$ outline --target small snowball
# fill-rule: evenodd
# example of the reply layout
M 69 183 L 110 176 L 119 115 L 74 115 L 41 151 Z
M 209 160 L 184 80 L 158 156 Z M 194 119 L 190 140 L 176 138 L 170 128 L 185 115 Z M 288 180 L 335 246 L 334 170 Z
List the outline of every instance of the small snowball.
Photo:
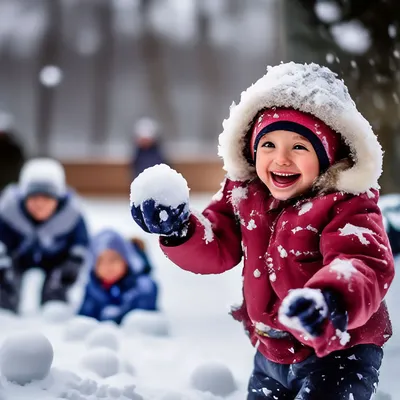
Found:
M 98 321 L 92 318 L 84 316 L 77 316 L 69 321 L 66 326 L 64 333 L 65 340 L 69 341 L 82 340 L 86 338 L 88 334 L 92 331 L 99 325 Z
M 217 362 L 208 362 L 196 367 L 192 373 L 190 378 L 192 387 L 203 392 L 209 392 L 217 396 L 227 396 L 237 389 L 232 373 L 229 368 L 222 364 Z
M 134 310 L 127 314 L 122 321 L 121 326 L 124 332 L 128 334 L 134 334 L 139 333 L 148 335 L 159 336 L 169 336 L 169 324 L 167 319 L 162 313 L 153 311 L 138 310 Z
M 41 333 L 37 332 L 15 332 L 12 337 L 8 337 L 4 342 L 0 352 L 0 369 L 2 374 L 10 381 L 23 385 L 32 381 L 44 379 L 48 375 L 53 359 L 53 348 L 51 342 Z
M 137 206 L 141 204 L 146 200 L 150 199 L 154 199 L 156 203 L 174 207 L 176 207 L 181 204 L 189 202 L 189 189 L 186 181 L 182 175 L 165 164 L 159 164 L 146 169 L 132 182 L 130 192 L 130 200 L 131 206 L 133 205 Z
M 109 325 L 99 326 L 97 329 L 91 331 L 88 335 L 85 342 L 89 348 L 102 347 L 107 348 L 111 350 L 118 351 L 119 347 L 119 343 L 116 331 L 116 329 Z
M 76 314 L 73 308 L 70 304 L 60 301 L 50 301 L 45 303 L 43 307 L 41 312 L 43 319 L 50 323 L 57 323 L 66 321 L 72 318 Z
M 101 377 L 104 378 L 117 374 L 119 369 L 119 360 L 116 354 L 112 350 L 105 348 L 94 348 L 84 355 L 81 360 L 81 365 L 87 369 L 95 373 Z

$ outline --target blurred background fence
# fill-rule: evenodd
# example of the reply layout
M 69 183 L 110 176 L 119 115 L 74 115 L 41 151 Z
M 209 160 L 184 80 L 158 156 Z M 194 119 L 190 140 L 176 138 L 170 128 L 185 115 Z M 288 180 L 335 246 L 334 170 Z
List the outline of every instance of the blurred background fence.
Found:
M 398 94 L 399 66 L 398 30 L 400 18 L 400 6 L 394 0 L 84 0 L 0 0 L 0 109 L 13 116 L 13 123 L 28 156 L 49 155 L 58 158 L 66 165 L 69 182 L 85 193 L 125 193 L 130 179 L 129 165 L 133 146 L 133 124 L 139 117 L 148 116 L 157 120 L 161 127 L 162 144 L 168 159 L 184 174 L 193 190 L 216 190 L 223 173 L 217 154 L 218 137 L 232 101 L 238 101 L 241 92 L 265 73 L 267 65 L 289 60 L 327 64 L 345 78 L 359 107 L 379 134 L 387 155 L 382 185 L 386 191 L 399 190 L 399 99 Z

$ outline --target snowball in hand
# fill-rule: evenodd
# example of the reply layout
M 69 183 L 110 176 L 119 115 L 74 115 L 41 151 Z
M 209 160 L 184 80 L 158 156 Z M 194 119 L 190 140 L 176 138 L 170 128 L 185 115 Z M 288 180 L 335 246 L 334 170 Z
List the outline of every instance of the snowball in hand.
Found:
M 24 332 L 15 334 L 5 340 L 0 352 L 0 368 L 1 372 L 8 380 L 16 383 L 22 385 L 26 384 L 34 380 L 40 380 L 45 378 L 49 372 L 53 359 L 53 348 L 49 340 L 41 333 Z
M 166 206 L 177 207 L 181 204 L 189 202 L 189 189 L 186 181 L 181 174 L 172 169 L 165 164 L 159 164 L 146 169 L 131 183 L 130 200 L 131 206 L 138 206 L 148 199 L 153 199 L 157 204 L 161 204 Z

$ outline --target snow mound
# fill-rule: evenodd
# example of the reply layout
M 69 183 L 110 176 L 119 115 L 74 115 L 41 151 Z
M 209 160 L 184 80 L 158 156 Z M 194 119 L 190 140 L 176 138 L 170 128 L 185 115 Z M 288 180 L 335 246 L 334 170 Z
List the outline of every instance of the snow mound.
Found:
M 12 337 L 8 337 L 4 342 L 0 352 L 0 368 L 2 375 L 10 381 L 23 385 L 32 381 L 44 379 L 48 375 L 53 359 L 54 354 L 52 345 L 48 339 L 42 334 L 38 332 L 21 332 L 14 333 Z
M 93 330 L 87 335 L 86 339 L 86 343 L 89 348 L 102 347 L 107 348 L 114 351 L 118 351 L 119 347 L 119 342 L 117 334 L 119 330 L 110 325 L 104 325 L 100 324 L 100 325 L 97 329 Z
M 228 395 L 235 391 L 237 388 L 233 375 L 229 368 L 223 364 L 218 362 L 208 362 L 196 367 L 192 373 L 190 378 L 191 384 L 193 388 L 203 392 L 209 392 L 214 395 L 223 397 Z
M 74 316 L 75 312 L 73 308 L 70 304 L 60 301 L 50 301 L 45 303 L 42 309 L 42 317 L 46 322 L 55 323 L 63 322 L 68 320 Z
M 119 369 L 119 360 L 115 352 L 107 348 L 94 348 L 89 351 L 82 357 L 81 361 L 81 365 L 87 369 L 95 373 L 102 378 L 106 378 L 114 375 L 118 373 Z
M 73 341 L 84 340 L 88 335 L 91 332 L 99 325 L 98 321 L 92 318 L 84 316 L 77 316 L 67 323 L 64 333 L 64 339 L 68 341 Z
M 167 206 L 176 207 L 183 203 L 189 203 L 189 189 L 187 185 L 187 182 L 182 175 L 165 164 L 159 164 L 146 169 L 132 182 L 130 190 L 130 205 L 138 206 L 148 199 L 154 199 L 157 204 L 161 204 Z
M 182 394 L 178 392 L 167 392 L 162 396 L 160 400 L 184 400 L 184 398 Z
M 162 313 L 154 311 L 138 310 L 133 310 L 126 315 L 122 321 L 121 326 L 124 332 L 129 335 L 132 334 L 142 334 L 156 336 L 169 336 L 169 326 L 167 318 Z

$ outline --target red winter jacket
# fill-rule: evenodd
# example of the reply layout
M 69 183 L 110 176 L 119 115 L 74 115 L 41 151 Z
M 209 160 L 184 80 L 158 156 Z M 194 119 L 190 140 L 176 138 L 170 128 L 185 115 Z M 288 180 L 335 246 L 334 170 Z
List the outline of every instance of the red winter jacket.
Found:
M 245 182 L 236 182 L 226 179 L 223 187 L 203 213 L 191 215 L 189 234 L 185 242 L 176 246 L 167 246 L 168 240 L 162 239 L 162 249 L 171 260 L 183 269 L 200 274 L 218 274 L 233 268 L 243 259 L 243 289 L 244 301 L 242 307 L 234 312 L 235 317 L 242 320 L 249 333 L 251 341 L 265 357 L 274 362 L 286 364 L 302 361 L 314 351 L 320 358 L 332 352 L 363 343 L 371 343 L 381 346 L 388 340 L 392 332 L 387 309 L 383 299 L 394 276 L 393 259 L 377 203 L 378 193 L 375 189 L 359 195 L 337 192 L 291 202 L 282 202 L 274 199 L 263 184 L 257 179 Z M 322 335 L 316 338 L 310 338 L 281 324 L 278 319 L 278 310 L 283 300 L 291 289 L 304 287 L 321 289 L 330 288 L 341 294 L 348 312 L 350 341 L 342 345 L 330 322 Z M 287 337 L 279 339 L 269 338 L 267 332 L 269 327 L 291 333 Z

